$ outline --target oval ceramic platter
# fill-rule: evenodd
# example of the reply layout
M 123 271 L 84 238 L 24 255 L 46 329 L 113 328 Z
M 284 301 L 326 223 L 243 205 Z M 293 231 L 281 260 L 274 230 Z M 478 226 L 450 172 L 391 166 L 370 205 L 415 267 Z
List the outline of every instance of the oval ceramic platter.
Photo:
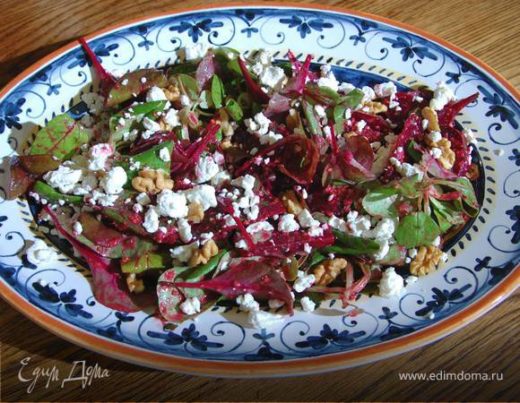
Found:
M 259 48 L 269 49 L 277 59 L 283 59 L 289 47 L 300 58 L 311 52 L 318 63 L 331 62 L 338 79 L 360 86 L 392 80 L 402 88 L 424 84 L 434 86 L 439 81 L 445 81 L 460 99 L 477 91 L 481 96 L 457 120 L 475 132 L 478 140 L 473 158 L 479 158 L 484 174 L 478 186 L 482 203 L 481 212 L 449 250 L 449 259 L 444 267 L 409 286 L 400 298 L 387 299 L 374 295 L 364 295 L 344 311 L 331 300 L 313 313 L 298 312 L 284 322 L 267 329 L 249 328 L 244 316 L 233 309 L 216 308 L 171 330 L 164 329 L 158 318 L 146 312 L 126 314 L 108 309 L 93 298 L 89 282 L 89 270 L 72 260 L 71 250 L 56 242 L 61 251 L 59 261 L 43 269 L 27 263 L 23 253 L 36 237 L 56 241 L 52 229 L 35 226 L 30 206 L 25 200 L 2 201 L 0 211 L 0 288 L 2 296 L 24 314 L 48 330 L 77 344 L 116 358 L 151 367 L 206 375 L 247 377 L 305 374 L 356 365 L 397 354 L 433 341 L 461 327 L 486 312 L 515 290 L 520 278 L 520 131 L 519 93 L 494 71 L 472 56 L 444 41 L 411 27 L 377 17 L 348 11 L 286 7 L 229 7 L 180 11 L 142 19 L 88 36 L 90 45 L 107 69 L 119 72 L 174 63 L 178 50 L 190 44 L 203 42 L 211 46 L 229 46 L 245 52 Z M 54 115 L 69 109 L 83 92 L 90 91 L 92 74 L 84 53 L 75 42 L 54 53 L 22 73 L 2 91 L 0 101 L 0 148 L 2 156 L 13 155 L 36 129 Z

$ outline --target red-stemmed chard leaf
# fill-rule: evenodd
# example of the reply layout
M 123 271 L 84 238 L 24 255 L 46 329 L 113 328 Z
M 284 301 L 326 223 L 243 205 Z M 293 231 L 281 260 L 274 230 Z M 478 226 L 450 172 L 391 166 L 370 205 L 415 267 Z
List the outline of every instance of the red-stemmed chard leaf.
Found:
M 374 154 L 369 142 L 364 136 L 351 136 L 346 139 L 346 148 L 340 153 L 340 157 L 338 160 L 343 173 L 346 178 L 357 182 L 369 180 L 376 178 L 371 171 L 372 165 L 374 161 Z
M 130 295 L 121 272 L 119 272 L 119 266 L 115 260 L 106 258 L 96 253 L 91 249 L 79 242 L 64 229 L 54 213 L 49 207 L 45 207 L 45 211 L 49 214 L 55 225 L 57 231 L 70 242 L 76 251 L 84 258 L 92 273 L 93 283 L 93 292 L 97 301 L 109 308 L 125 312 L 136 312 L 153 305 L 153 297 L 149 294 Z
M 12 200 L 26 193 L 36 180 L 36 176 L 31 174 L 24 169 L 19 158 L 14 156 L 10 161 L 9 173 L 7 187 L 7 198 Z
M 313 56 L 308 54 L 303 64 L 298 66 L 298 68 L 293 64 L 293 77 L 290 78 L 287 84 L 284 88 L 283 94 L 289 95 L 296 96 L 303 94 L 308 77 L 309 79 L 310 68 L 310 64 Z
M 210 121 L 202 135 L 199 139 L 192 143 L 179 141 L 175 145 L 172 153 L 171 170 L 172 176 L 178 176 L 184 174 L 195 166 L 201 155 L 208 145 L 216 141 L 216 135 L 221 126 L 213 121 Z
M 443 167 L 438 160 L 433 157 L 428 151 L 422 150 L 423 152 L 422 156 L 421 165 L 426 168 L 427 172 L 431 175 L 437 178 L 444 179 L 456 179 L 457 175 Z
M 200 89 L 204 89 L 206 85 L 212 78 L 216 71 L 216 67 L 215 63 L 214 54 L 209 51 L 203 58 L 200 62 L 198 66 L 195 74 L 196 80 Z
M 238 63 L 248 89 L 251 94 L 256 101 L 263 104 L 268 103 L 270 98 L 253 79 L 250 74 L 248 69 L 244 61 L 241 57 L 238 57 Z
M 162 88 L 168 86 L 168 81 L 163 71 L 154 69 L 143 69 L 139 70 L 133 71 L 122 76 L 115 85 L 111 87 L 105 101 L 106 107 L 112 107 L 134 98 L 142 93 L 155 86 Z
M 230 268 L 222 274 L 214 278 L 197 282 L 178 282 L 174 283 L 177 287 L 188 288 L 196 288 L 219 293 L 230 299 L 234 299 L 240 295 L 248 293 L 252 294 L 255 298 L 263 300 L 276 299 L 284 301 L 289 313 L 293 314 L 293 300 L 289 286 L 278 271 L 273 267 L 262 262 L 254 261 L 244 261 L 239 264 Z
M 91 62 L 94 69 L 100 80 L 100 87 L 104 93 L 108 93 L 109 89 L 116 85 L 116 80 L 112 74 L 110 73 L 102 66 L 95 53 L 90 47 L 87 43 L 84 37 L 80 37 L 78 40 Z
M 319 160 L 319 153 L 315 143 L 311 140 L 305 137 L 297 135 L 293 135 L 286 138 L 281 153 L 279 164 L 279 170 L 283 173 L 291 178 L 296 182 L 303 185 L 308 184 L 313 181 Z
M 459 112 L 465 107 L 469 104 L 473 102 L 477 99 L 479 94 L 475 93 L 465 98 L 455 102 L 451 102 L 446 105 L 443 109 L 437 112 L 439 123 L 441 128 L 452 127 L 454 123 L 456 117 Z

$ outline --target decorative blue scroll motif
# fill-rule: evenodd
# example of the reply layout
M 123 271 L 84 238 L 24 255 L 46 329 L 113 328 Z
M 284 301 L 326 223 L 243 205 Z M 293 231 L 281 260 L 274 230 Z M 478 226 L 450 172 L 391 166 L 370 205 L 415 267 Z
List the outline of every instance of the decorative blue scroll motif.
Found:
M 224 344 L 217 342 L 209 341 L 207 336 L 202 334 L 197 330 L 196 325 L 192 323 L 188 327 L 183 329 L 180 335 L 172 331 L 165 333 L 161 333 L 153 331 L 148 331 L 147 334 L 150 337 L 163 340 L 163 343 L 170 346 L 183 345 L 189 345 L 195 349 L 201 351 L 206 351 L 210 348 L 220 348 L 224 347 Z
M 259 361 L 280 360 L 284 358 L 284 355 L 272 348 L 268 340 L 275 337 L 275 333 L 267 333 L 266 329 L 261 329 L 261 333 L 254 333 L 252 337 L 261 341 L 260 348 L 254 353 L 250 353 L 243 356 L 246 361 Z
M 0 134 L 4 133 L 5 129 L 8 128 L 10 129 L 15 128 L 19 130 L 22 128 L 19 115 L 23 112 L 21 107 L 25 104 L 26 100 L 23 96 L 15 100 L 3 102 L 0 107 Z

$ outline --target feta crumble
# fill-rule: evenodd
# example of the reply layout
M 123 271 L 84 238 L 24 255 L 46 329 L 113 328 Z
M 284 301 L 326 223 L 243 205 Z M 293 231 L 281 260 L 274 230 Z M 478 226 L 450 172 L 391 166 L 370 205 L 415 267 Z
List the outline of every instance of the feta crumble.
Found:
M 32 245 L 28 249 L 26 253 L 28 261 L 33 264 L 38 266 L 42 266 L 52 264 L 53 262 L 58 256 L 55 250 L 51 248 L 42 240 L 36 239 Z
M 404 281 L 403 277 L 396 273 L 394 267 L 388 267 L 383 273 L 379 285 L 379 293 L 381 297 L 389 298 L 396 297 L 402 294 L 404 290 Z
M 157 196 L 157 210 L 160 215 L 165 216 L 172 218 L 182 218 L 187 216 L 188 212 L 187 199 L 185 195 L 181 193 L 177 193 L 172 191 L 173 190 L 165 189 Z
M 285 214 L 280 217 L 280 218 L 278 222 L 278 230 L 282 232 L 290 232 L 297 231 L 300 227 L 298 223 L 295 219 L 295 218 L 294 214 Z
M 316 303 L 309 298 L 310 297 L 304 296 L 300 301 L 303 311 L 308 312 L 312 312 L 314 311 L 316 307 Z
M 180 308 L 183 313 L 187 315 L 193 315 L 201 312 L 201 305 L 200 300 L 196 297 L 191 297 L 189 298 L 188 298 L 180 304 Z
M 293 285 L 293 289 L 297 292 L 300 293 L 304 291 L 313 285 L 315 281 L 315 276 L 312 274 L 306 275 L 304 271 L 298 270 L 297 275 L 297 277 Z
M 149 233 L 154 233 L 158 231 L 159 227 L 159 216 L 156 211 L 154 207 L 149 207 L 146 213 L 145 214 L 144 221 L 142 225 L 145 230 Z

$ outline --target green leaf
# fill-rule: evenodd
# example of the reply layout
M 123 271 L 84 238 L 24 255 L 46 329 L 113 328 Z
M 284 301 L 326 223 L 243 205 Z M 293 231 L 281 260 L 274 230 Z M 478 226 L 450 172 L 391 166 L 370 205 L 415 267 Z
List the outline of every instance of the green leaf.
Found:
M 120 78 L 118 82 L 110 91 L 106 100 L 106 107 L 112 107 L 136 97 L 143 92 L 154 86 L 163 87 L 167 86 L 168 81 L 165 75 L 161 70 L 151 69 L 141 69 L 126 74 Z
M 392 187 L 381 187 L 369 190 L 362 200 L 363 207 L 371 216 L 391 217 L 389 218 L 397 217 L 397 212 L 395 207 L 395 203 L 398 197 L 398 190 Z
M 407 153 L 412 159 L 415 162 L 420 162 L 422 159 L 422 153 L 416 150 L 417 143 L 413 140 L 408 143 L 408 144 L 406 149 Z
M 336 105 L 340 100 L 340 96 L 337 92 L 332 89 L 328 87 L 321 87 L 314 84 L 308 84 L 305 89 L 305 99 L 308 101 L 312 100 L 312 103 L 316 103 L 322 105 Z
M 465 223 L 462 213 L 462 205 L 459 209 L 454 204 L 447 201 L 441 201 L 430 197 L 430 201 L 434 215 L 439 225 L 441 232 L 444 233 L 448 231 L 453 225 L 459 225 Z
M 337 136 L 341 135 L 344 131 L 344 124 L 345 120 L 344 115 L 345 117 L 346 106 L 342 105 L 336 105 L 333 110 L 334 129 L 335 133 Z
M 413 248 L 425 245 L 431 245 L 435 238 L 440 235 L 440 229 L 436 222 L 427 214 L 423 212 L 417 212 L 404 217 L 400 222 L 394 236 L 398 243 L 398 244 L 408 248 Z
M 225 93 L 224 86 L 220 78 L 216 75 L 215 74 L 212 78 L 211 83 L 211 98 L 215 107 L 216 108 L 220 108 L 222 107 L 222 103 L 225 96 Z
M 225 107 L 227 112 L 231 118 L 233 120 L 237 122 L 241 122 L 243 117 L 243 112 L 238 102 L 233 99 L 229 99 L 226 101 L 226 105 Z
M 199 88 L 196 79 L 186 74 L 179 74 L 177 77 L 181 86 L 181 91 L 189 97 L 191 101 L 195 102 L 198 101 L 200 89 Z
M 356 255 L 371 254 L 376 252 L 379 250 L 380 246 L 376 241 L 354 236 L 352 236 L 338 230 L 332 230 L 339 244 L 324 248 L 327 253 L 334 253 L 346 255 Z
M 412 176 L 399 179 L 397 183 L 396 182 L 396 187 L 400 194 L 405 197 L 410 199 L 414 199 L 422 195 L 423 189 L 422 190 L 423 185 L 421 180 L 419 174 L 416 174 Z
M 109 120 L 110 138 L 111 142 L 117 145 L 123 141 L 125 134 L 138 127 L 141 120 L 146 116 L 150 116 L 156 112 L 163 112 L 168 101 L 162 100 L 160 101 L 154 101 L 137 104 L 112 116 Z M 120 124 L 121 119 L 124 119 L 124 125 Z M 125 116 L 131 115 L 125 119 Z
M 126 161 L 122 162 L 121 165 L 127 173 L 128 181 L 130 181 L 137 175 L 138 171 L 136 170 L 133 171 L 129 170 L 129 157 L 135 162 L 140 162 L 140 169 L 147 167 L 154 170 L 161 169 L 167 173 L 170 173 L 171 161 L 163 161 L 159 156 L 160 150 L 166 147 L 169 150 L 170 156 L 173 149 L 173 142 L 169 140 L 162 143 L 156 145 L 141 153 L 134 155 L 126 157 Z
M 190 270 L 183 273 L 179 278 L 185 281 L 198 281 L 204 276 L 210 273 L 216 269 L 221 260 L 228 252 L 226 249 L 220 251 L 217 255 L 213 256 L 206 264 L 200 265 Z
M 49 201 L 57 203 L 61 200 L 73 204 L 79 205 L 83 203 L 83 196 L 71 195 L 62 194 L 47 184 L 41 181 L 37 181 L 33 187 L 33 191 L 37 193 L 44 198 Z
M 121 262 L 121 271 L 124 273 L 134 273 L 138 274 L 148 270 L 156 269 L 162 269 L 166 268 L 169 263 L 171 259 L 166 255 L 155 253 L 150 252 L 143 255 L 138 256 L 126 260 Z
M 475 217 L 479 213 L 480 207 L 476 197 L 473 185 L 470 180 L 464 177 L 462 177 L 455 180 L 437 180 L 433 183 L 440 185 L 459 191 L 462 195 L 462 199 L 466 207 L 465 211 L 472 217 Z
M 351 109 L 353 109 L 360 105 L 364 95 L 362 91 L 358 89 L 355 89 L 351 91 L 346 95 L 342 97 L 341 96 L 339 103 Z
M 302 105 L 305 118 L 307 121 L 307 129 L 311 135 L 322 135 L 322 131 L 317 118 L 314 113 L 314 109 L 313 105 L 305 100 L 303 100 Z
M 404 247 L 395 244 L 390 246 L 388 253 L 381 259 L 376 262 L 380 264 L 393 265 L 401 265 L 406 257 L 407 251 Z
M 169 68 L 167 72 L 168 77 L 172 75 L 183 74 L 188 74 L 195 73 L 198 65 L 195 63 L 190 62 L 187 62 L 175 65 L 174 65 Z
M 317 251 L 313 251 L 309 262 L 309 267 L 311 267 L 318 264 L 327 258 L 326 257 L 326 256 Z
M 34 141 L 29 150 L 29 155 L 49 154 L 60 160 L 66 159 L 75 153 L 84 144 L 88 143 L 90 139 L 89 131 L 85 130 L 72 118 L 67 114 L 63 114 L 57 116 L 48 122 L 46 126 L 37 133 Z

